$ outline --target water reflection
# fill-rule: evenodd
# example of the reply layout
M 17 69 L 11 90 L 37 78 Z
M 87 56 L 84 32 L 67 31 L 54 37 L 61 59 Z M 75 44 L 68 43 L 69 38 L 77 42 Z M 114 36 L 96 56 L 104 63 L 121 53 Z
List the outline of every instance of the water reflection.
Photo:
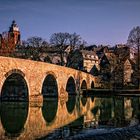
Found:
M 90 98 L 90 97 L 83 99 L 86 100 L 86 105 L 82 103 L 82 96 L 69 96 L 68 101 L 63 99 L 63 104 L 56 98 L 44 98 L 43 105 L 42 107 L 38 106 L 30 106 L 28 111 L 28 104 L 22 104 L 14 102 L 6 103 L 1 103 L 0 110 L 2 128 L 0 125 L 0 136 L 3 136 L 3 139 L 14 137 L 16 136 L 20 139 L 43 139 L 57 139 L 61 139 L 65 138 L 66 139 L 81 132 L 85 130 L 89 127 L 93 129 L 100 128 L 110 128 L 129 126 L 132 122 L 133 118 L 135 117 L 139 119 L 140 113 L 140 99 L 137 97 L 126 97 L 122 96 L 112 97 L 94 97 Z M 4 127 L 4 133 L 2 132 L 3 130 Z M 26 126 L 25 124 L 26 121 Z
M 127 120 L 131 119 L 133 115 L 131 114 L 133 113 L 132 102 L 131 98 L 126 98 L 128 97 L 124 98 L 124 116 L 126 120 Z
M 45 139 L 48 139 L 46 140 L 51 139 L 55 139 L 53 140 L 58 139 L 66 139 L 70 136 L 74 135 L 81 131 L 83 129 L 84 117 L 85 116 L 81 116 L 81 117 L 75 120 L 71 123 L 62 127 L 61 127 L 58 129 L 57 129 L 45 137 Z
M 19 103 L 13 102 L 4 102 L 6 103 L 1 103 L 0 110 L 1 121 L 2 125 L 5 130 L 5 136 L 8 136 L 9 138 L 14 137 L 16 137 L 20 135 L 24 130 L 24 125 L 26 121 L 28 113 L 28 104 L 26 103 L 21 103 L 17 102 Z
M 43 101 L 42 113 L 44 118 L 45 119 L 47 123 L 51 123 L 54 119 L 56 115 L 58 107 L 58 98 L 45 98 Z
M 140 119 L 138 116 L 139 116 L 140 112 L 138 107 L 140 104 L 138 97 L 129 97 L 117 96 L 119 97 L 102 98 L 96 98 L 96 102 L 95 106 L 92 110 L 93 113 L 96 117 L 97 111 L 99 114 L 99 123 L 100 125 L 104 125 L 118 127 L 122 127 L 128 125 L 130 125 L 129 124 L 131 120 L 134 116 Z
M 82 105 L 85 106 L 87 101 L 87 98 L 82 96 L 81 99 Z
M 68 101 L 66 102 L 66 106 L 69 113 L 72 113 L 73 109 L 74 110 L 76 103 L 76 96 L 68 96 Z
M 131 96 L 132 104 L 131 105 L 133 109 L 132 116 L 136 115 L 134 114 L 139 114 L 140 108 L 140 98 L 132 98 Z
M 91 96 L 91 99 L 93 103 L 94 101 L 94 96 Z
M 110 98 L 103 98 L 105 99 L 100 99 L 100 104 L 101 102 L 100 107 L 100 120 L 103 122 L 101 123 L 106 122 L 111 118 L 112 118 L 112 106 L 113 108 L 112 103 L 112 99 Z

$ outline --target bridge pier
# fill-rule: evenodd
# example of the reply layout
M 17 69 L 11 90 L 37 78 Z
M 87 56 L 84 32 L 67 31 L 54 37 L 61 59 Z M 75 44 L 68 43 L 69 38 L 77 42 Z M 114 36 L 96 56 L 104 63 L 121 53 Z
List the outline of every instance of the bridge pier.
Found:
M 36 94 L 34 95 L 30 95 L 29 98 L 29 102 L 30 106 L 38 106 L 42 107 L 43 105 L 43 95 L 41 94 Z
M 60 100 L 64 100 L 67 101 L 68 99 L 68 93 L 64 88 L 62 85 L 58 93 L 58 97 Z

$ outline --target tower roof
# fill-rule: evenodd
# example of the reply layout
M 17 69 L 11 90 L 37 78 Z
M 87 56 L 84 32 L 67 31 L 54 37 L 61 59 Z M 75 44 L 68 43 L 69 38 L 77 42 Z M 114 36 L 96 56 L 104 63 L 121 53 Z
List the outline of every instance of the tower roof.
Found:
M 13 20 L 11 25 L 9 29 L 9 32 L 18 31 L 19 31 L 19 29 L 18 25 L 17 25 L 15 20 Z

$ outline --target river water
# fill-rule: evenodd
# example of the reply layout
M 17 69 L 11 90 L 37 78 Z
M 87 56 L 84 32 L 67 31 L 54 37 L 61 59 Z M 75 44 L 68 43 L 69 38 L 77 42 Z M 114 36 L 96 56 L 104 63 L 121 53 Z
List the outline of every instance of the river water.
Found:
M 69 96 L 68 100 L 64 98 L 63 99 L 53 98 L 54 97 L 48 98 L 44 98 L 43 104 L 33 104 L 26 102 L 22 102 L 12 101 L 8 102 L 4 101 L 0 103 L 0 140 L 9 139 L 17 139 L 21 140 L 28 139 L 26 140 L 38 139 L 42 140 L 53 139 L 116 139 L 140 139 L 140 129 L 139 125 L 140 113 L 140 97 L 130 96 L 114 96 L 110 97 L 96 96 L 89 97 L 77 96 Z M 136 132 L 133 136 L 131 132 Z M 137 126 L 133 128 L 134 124 Z M 117 135 L 118 131 L 120 133 Z

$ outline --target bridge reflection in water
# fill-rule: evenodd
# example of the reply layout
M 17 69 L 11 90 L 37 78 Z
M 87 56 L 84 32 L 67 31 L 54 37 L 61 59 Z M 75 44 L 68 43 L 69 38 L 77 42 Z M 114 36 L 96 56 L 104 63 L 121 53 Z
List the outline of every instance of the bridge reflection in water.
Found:
M 2 125 L 5 130 L 5 131 L 4 135 L 8 137 L 18 137 L 24 130 L 24 125 L 26 121 L 28 113 L 28 105 L 27 103 L 7 102 L 2 102 L 0 108 L 1 106 L 1 121 Z
M 64 126 L 72 122 L 84 114 L 94 106 L 94 102 L 91 101 L 90 98 L 88 100 L 90 105 L 91 106 L 87 105 L 83 107 L 80 100 L 79 97 L 75 97 L 75 102 L 71 102 L 66 105 L 67 101 L 63 99 L 53 98 L 48 98 L 44 99 L 43 106 L 33 106 L 29 105 L 28 107 L 28 102 L 1 102 L 0 109 L 1 122 L 0 125 L 0 138 L 3 139 L 9 139 L 13 138 L 20 139 L 32 139 L 39 138 L 45 136 L 56 129 Z M 77 105 L 76 101 L 80 101 Z M 69 112 L 69 108 L 71 108 L 70 113 Z M 75 107 L 70 107 L 70 106 L 74 106 Z
M 21 139 L 19 140 L 26 139 L 35 139 L 44 137 L 46 138 L 60 138 L 60 139 L 68 137 L 77 133 L 87 127 L 91 127 L 94 128 L 98 126 L 120 127 L 127 126 L 130 122 L 133 116 L 138 116 L 140 112 L 139 113 L 140 107 L 140 97 L 125 97 L 121 96 L 115 97 L 90 97 L 86 98 L 78 96 L 74 96 L 75 99 L 53 98 L 52 97 L 44 98 L 43 104 L 42 106 L 38 105 L 32 105 L 27 102 L 0 102 L 0 119 L 1 117 L 0 126 L 0 139 Z

